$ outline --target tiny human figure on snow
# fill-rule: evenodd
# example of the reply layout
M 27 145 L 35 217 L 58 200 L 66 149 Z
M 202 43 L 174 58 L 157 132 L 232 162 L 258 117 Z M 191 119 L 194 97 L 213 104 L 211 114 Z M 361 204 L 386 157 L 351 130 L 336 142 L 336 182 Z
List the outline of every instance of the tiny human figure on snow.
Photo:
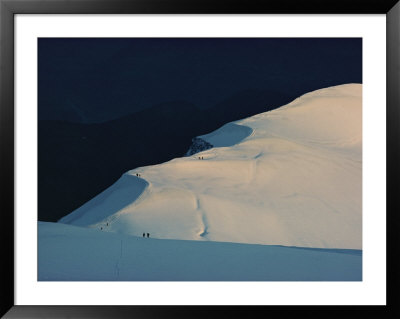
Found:
M 145 233 L 143 233 L 143 237 L 145 237 Z
M 149 238 L 149 233 L 147 233 L 147 238 Z

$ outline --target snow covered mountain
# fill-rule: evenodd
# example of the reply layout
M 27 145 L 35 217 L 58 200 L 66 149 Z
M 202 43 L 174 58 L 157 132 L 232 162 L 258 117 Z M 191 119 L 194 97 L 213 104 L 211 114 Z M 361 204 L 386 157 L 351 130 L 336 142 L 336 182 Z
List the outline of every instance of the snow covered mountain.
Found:
M 205 240 L 255 244 L 295 246 L 305 247 L 362 249 L 362 84 L 347 84 L 319 90 L 306 94 L 281 108 L 227 124 L 212 133 L 197 137 L 214 147 L 187 157 L 179 158 L 157 165 L 136 168 L 126 173 L 112 186 L 70 214 L 62 218 L 59 222 L 127 235 L 141 236 L 143 232 L 150 233 L 151 237 L 162 239 Z

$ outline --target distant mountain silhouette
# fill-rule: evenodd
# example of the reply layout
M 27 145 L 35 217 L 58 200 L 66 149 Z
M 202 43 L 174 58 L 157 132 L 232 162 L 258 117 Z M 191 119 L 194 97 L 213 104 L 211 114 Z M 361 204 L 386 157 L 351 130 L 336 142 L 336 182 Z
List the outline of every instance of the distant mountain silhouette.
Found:
M 186 154 L 194 137 L 208 133 L 229 122 L 270 110 L 287 103 L 296 97 L 277 92 L 257 90 L 248 90 L 239 93 L 208 109 L 200 110 L 193 104 L 183 101 L 177 101 L 160 104 L 145 110 L 107 122 L 95 124 L 82 124 L 59 121 L 39 121 L 38 134 L 38 220 L 43 221 L 56 221 L 79 207 L 115 182 L 124 172 L 137 167 L 158 164 Z
M 347 83 L 358 83 L 362 81 L 362 38 L 312 38 L 38 38 L 38 119 L 43 120 L 60 120 L 81 123 L 99 123 L 116 119 L 166 101 L 181 99 L 192 102 L 201 109 L 210 107 L 245 88 L 271 89 L 279 91 L 302 94 L 317 89 Z

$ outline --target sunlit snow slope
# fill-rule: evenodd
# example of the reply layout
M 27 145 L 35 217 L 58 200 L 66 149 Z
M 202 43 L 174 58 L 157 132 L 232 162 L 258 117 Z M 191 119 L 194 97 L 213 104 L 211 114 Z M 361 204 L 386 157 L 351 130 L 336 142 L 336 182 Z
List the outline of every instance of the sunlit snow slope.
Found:
M 60 222 L 138 236 L 147 231 L 154 238 L 224 241 L 243 243 L 329 248 L 341 248 L 362 249 L 362 84 L 348 84 L 311 92 L 278 109 L 228 124 L 209 134 L 199 137 L 212 144 L 214 148 L 186 157 L 178 158 L 162 164 L 134 169 L 125 174 L 111 187 L 75 211 L 61 219 Z

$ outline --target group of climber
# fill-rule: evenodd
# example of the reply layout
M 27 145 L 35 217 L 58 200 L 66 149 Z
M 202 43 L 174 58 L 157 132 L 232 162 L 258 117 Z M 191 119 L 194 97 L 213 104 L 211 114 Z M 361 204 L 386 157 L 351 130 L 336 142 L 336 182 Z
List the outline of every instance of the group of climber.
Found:
M 107 221 L 106 226 L 109 226 L 108 222 Z M 102 230 L 103 230 L 103 227 L 99 228 Z
M 150 236 L 150 234 L 148 233 L 143 233 L 143 238 L 145 238 L 147 236 L 148 239 Z M 108 226 L 109 225 L 107 221 L 106 226 Z M 103 227 L 99 228 L 102 230 L 103 230 Z
M 201 157 L 198 157 L 199 160 L 203 160 L 204 159 L 202 155 Z

